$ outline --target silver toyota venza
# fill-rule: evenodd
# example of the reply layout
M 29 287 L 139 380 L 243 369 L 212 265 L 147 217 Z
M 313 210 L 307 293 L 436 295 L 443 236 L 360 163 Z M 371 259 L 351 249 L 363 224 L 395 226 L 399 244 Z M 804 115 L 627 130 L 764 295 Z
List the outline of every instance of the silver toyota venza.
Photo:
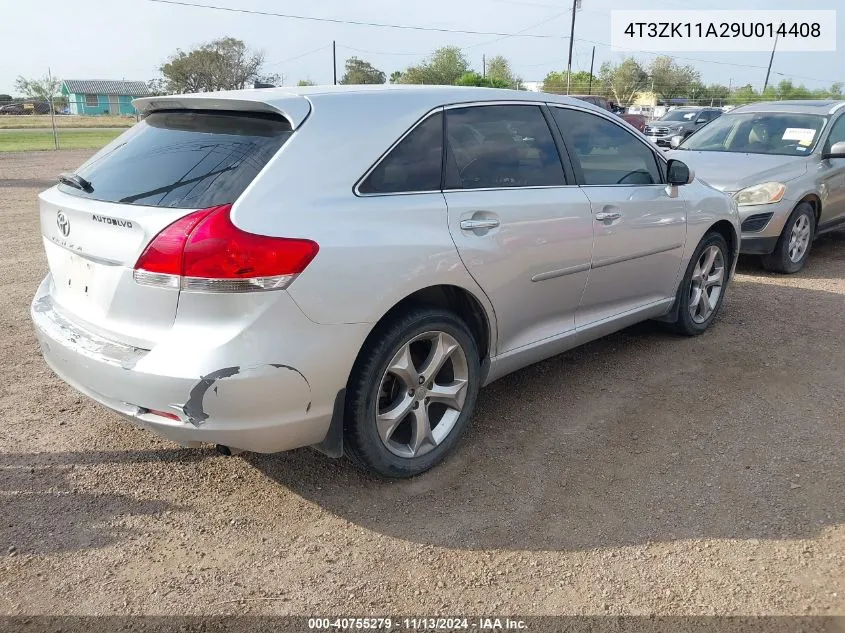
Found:
M 40 196 L 41 229 L 50 271 L 38 289 L 30 310 L 46 362 L 70 385 L 140 425 L 188 446 L 211 442 L 227 453 L 247 450 L 267 453 L 311 445 L 333 456 L 344 455 L 383 476 L 408 477 L 429 469 L 454 447 L 470 418 L 480 387 L 514 370 L 645 319 L 660 319 L 682 335 L 704 332 L 718 312 L 738 255 L 739 227 L 736 202 L 694 178 L 683 162 L 669 160 L 621 119 L 581 101 L 537 93 L 468 88 L 408 86 L 255 90 L 147 98 L 135 102 L 144 119 Z

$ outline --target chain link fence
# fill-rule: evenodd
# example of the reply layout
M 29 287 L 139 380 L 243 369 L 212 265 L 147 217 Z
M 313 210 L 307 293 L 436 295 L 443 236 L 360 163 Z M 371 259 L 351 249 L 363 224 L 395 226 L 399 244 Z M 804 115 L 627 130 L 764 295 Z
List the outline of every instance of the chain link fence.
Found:
M 99 149 L 139 120 L 137 115 L 113 115 L 106 113 L 98 115 L 80 115 L 70 114 L 66 105 L 56 100 L 52 106 L 48 101 L 28 100 L 0 101 L 0 152 L 69 149 Z

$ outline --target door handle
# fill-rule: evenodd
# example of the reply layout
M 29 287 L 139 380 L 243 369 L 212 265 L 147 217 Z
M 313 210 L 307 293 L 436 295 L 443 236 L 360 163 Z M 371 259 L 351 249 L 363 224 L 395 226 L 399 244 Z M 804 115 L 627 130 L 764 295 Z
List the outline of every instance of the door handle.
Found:
M 469 231 L 479 230 L 495 228 L 499 226 L 499 219 L 489 218 L 491 219 L 465 219 L 460 221 L 460 227 L 462 230 Z
M 599 212 L 595 214 L 596 220 L 604 222 L 605 221 L 610 221 L 620 219 L 622 214 L 618 212 Z

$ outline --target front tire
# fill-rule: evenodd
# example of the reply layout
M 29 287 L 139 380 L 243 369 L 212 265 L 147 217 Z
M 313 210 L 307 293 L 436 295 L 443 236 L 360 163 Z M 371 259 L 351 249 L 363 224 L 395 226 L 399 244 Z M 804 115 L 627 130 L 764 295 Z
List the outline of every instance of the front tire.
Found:
M 353 462 L 382 477 L 405 478 L 421 474 L 441 461 L 453 448 L 467 425 L 473 411 L 480 386 L 480 363 L 477 345 L 466 324 L 453 313 L 435 308 L 415 307 L 407 310 L 379 326 L 370 337 L 355 364 L 348 384 L 344 426 L 346 454 Z
M 713 231 L 706 234 L 696 249 L 690 261 L 678 291 L 678 318 L 671 328 L 677 333 L 689 336 L 701 334 L 709 328 L 719 311 L 723 302 L 730 269 L 730 255 L 726 241 L 720 233 Z
M 786 223 L 773 252 L 761 258 L 763 267 L 767 270 L 784 274 L 792 274 L 801 270 L 808 259 L 814 237 L 816 220 L 813 208 L 809 203 L 804 202 L 797 206 Z

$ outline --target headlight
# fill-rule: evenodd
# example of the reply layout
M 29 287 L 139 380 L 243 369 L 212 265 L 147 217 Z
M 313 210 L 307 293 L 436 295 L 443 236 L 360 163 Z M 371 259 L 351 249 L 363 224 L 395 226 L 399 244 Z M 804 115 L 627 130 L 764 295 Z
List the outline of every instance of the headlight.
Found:
M 679 126 L 670 127 L 670 132 L 675 133 L 679 133 L 683 131 L 683 126 Z
M 766 182 L 743 189 L 734 195 L 738 206 L 761 205 L 779 202 L 783 197 L 785 193 L 786 187 L 783 183 L 775 182 Z

